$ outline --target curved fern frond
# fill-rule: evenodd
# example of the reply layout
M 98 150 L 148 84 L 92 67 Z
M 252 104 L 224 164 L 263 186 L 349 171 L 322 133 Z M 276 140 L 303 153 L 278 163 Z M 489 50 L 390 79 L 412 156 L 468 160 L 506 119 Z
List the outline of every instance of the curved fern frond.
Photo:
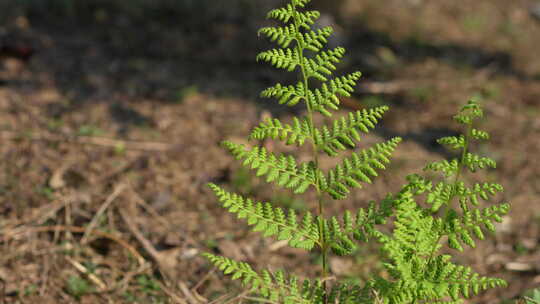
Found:
M 338 110 L 339 100 L 338 96 L 350 97 L 358 80 L 361 76 L 361 72 L 355 72 L 350 74 L 332 79 L 322 84 L 320 89 L 308 90 L 307 102 L 308 102 L 313 110 L 317 111 L 326 116 L 331 116 L 331 113 L 326 109 Z
M 311 25 L 313 25 L 318 18 L 319 20 L 320 14 L 318 11 L 314 10 L 307 10 L 309 11 L 299 12 L 298 11 L 297 16 L 299 24 L 298 25 L 303 28 L 307 30 L 309 30 Z
M 485 290 L 491 288 L 506 286 L 506 281 L 496 278 L 482 277 L 472 271 L 471 267 L 459 266 L 450 262 L 451 255 L 439 255 L 428 264 L 425 273 L 425 280 L 431 283 L 433 287 L 438 287 L 436 294 L 438 298 L 450 297 L 456 301 L 461 295 L 466 298 L 470 298 L 472 294 L 477 295 L 481 290 Z
M 280 47 L 285 48 L 289 46 L 292 41 L 296 40 L 299 34 L 294 24 L 289 24 L 288 26 L 282 27 L 265 27 L 261 28 L 258 32 L 259 35 L 262 34 L 269 38 L 272 41 L 277 43 Z
M 502 216 L 508 213 L 509 209 L 509 204 L 500 204 L 480 209 L 465 210 L 462 216 L 457 214 L 454 210 L 450 210 L 444 222 L 443 234 L 448 235 L 448 246 L 461 252 L 463 249 L 461 242 L 473 248 L 474 248 L 476 244 L 472 237 L 473 236 L 483 241 L 484 237 L 481 225 L 490 232 L 495 232 L 495 227 L 494 222 L 502 223 Z
M 306 213 L 300 223 L 294 210 L 290 209 L 288 213 L 285 213 L 282 208 L 274 207 L 269 203 L 255 202 L 250 199 L 246 199 L 237 194 L 228 192 L 213 183 L 208 185 L 214 192 L 218 199 L 229 212 L 235 213 L 239 219 L 245 219 L 248 225 L 253 225 L 253 231 L 258 232 L 262 232 L 265 237 L 272 236 L 276 236 L 280 240 L 287 240 L 290 246 L 296 248 L 300 248 L 308 250 L 312 249 L 315 244 L 319 244 L 319 237 L 318 226 L 310 212 Z
M 298 279 L 293 276 L 286 277 L 285 273 L 282 271 L 271 272 L 264 269 L 260 274 L 253 270 L 250 265 L 244 262 L 240 262 L 224 257 L 215 255 L 208 253 L 203 253 L 204 256 L 226 275 L 231 275 L 233 280 L 242 280 L 243 285 L 250 288 L 251 292 L 271 301 L 273 303 L 296 304 L 310 304 L 314 303 L 304 298 L 302 286 L 299 286 Z
M 414 254 L 417 258 L 429 256 L 433 250 L 434 244 L 437 244 L 435 248 L 439 248 L 438 241 L 440 228 L 441 224 L 424 211 L 415 201 L 410 189 L 405 188 L 394 198 L 395 214 L 396 218 L 394 222 L 395 228 L 393 231 L 393 238 L 384 244 L 383 248 L 392 259 L 396 259 L 396 266 L 398 270 L 405 265 L 409 265 L 410 256 Z
M 309 29 L 307 32 L 297 34 L 296 38 L 298 42 L 303 49 L 307 49 L 314 52 L 319 52 L 324 46 L 328 42 L 327 39 L 333 33 L 333 29 L 330 27 L 323 27 L 325 28 L 318 29 L 314 31 Z
M 479 201 L 478 197 L 486 201 L 492 196 L 496 195 L 497 192 L 503 192 L 503 186 L 497 183 L 476 183 L 470 188 L 465 186 L 464 182 L 456 182 L 455 192 L 458 197 L 459 195 L 459 200 L 461 208 L 464 212 L 469 210 L 469 204 L 473 206 L 479 206 Z
M 353 230 L 352 223 L 352 218 L 347 217 L 345 219 L 343 230 L 340 223 L 335 216 L 328 220 L 324 220 L 324 230 L 326 234 L 325 237 L 331 249 L 336 255 L 343 256 L 351 254 L 357 247 L 355 243 L 352 240 L 351 233 L 347 233 Z
M 439 172 L 443 173 L 445 177 L 449 177 L 454 176 L 456 175 L 459 169 L 459 161 L 456 159 L 454 159 L 450 161 L 444 160 L 433 162 L 430 163 L 424 167 L 425 172 L 426 171 L 430 170 L 435 172 Z
M 294 116 L 292 125 L 283 123 L 277 119 L 268 118 L 257 126 L 250 134 L 249 139 L 263 140 L 269 138 L 282 140 L 288 145 L 295 144 L 299 146 L 303 145 L 307 139 L 310 139 L 311 135 L 310 136 L 309 121 L 305 118 L 299 119 Z
M 347 146 L 352 148 L 355 147 L 354 141 L 360 141 L 361 139 L 359 132 L 365 133 L 369 133 L 369 129 L 373 129 L 384 113 L 388 110 L 387 105 L 367 110 L 366 109 L 355 112 L 350 112 L 347 118 L 343 117 L 340 119 L 334 120 L 332 127 L 323 126 L 320 130 L 316 128 L 314 131 L 314 140 L 319 149 L 325 152 L 330 156 L 336 156 L 339 150 L 346 150 Z
M 335 199 L 343 199 L 350 192 L 349 187 L 361 187 L 360 182 L 371 183 L 373 177 L 379 176 L 376 170 L 386 169 L 384 164 L 390 163 L 389 158 L 402 138 L 396 137 L 384 143 L 380 143 L 369 149 L 363 150 L 359 152 L 353 153 L 350 157 L 343 160 L 342 164 L 339 164 L 333 169 L 328 172 L 326 179 L 319 178 L 320 188 L 331 195 Z
M 353 284 L 339 283 L 334 285 L 328 293 L 327 303 L 350 304 L 354 304 L 373 303 L 369 298 L 368 292 L 369 292 L 367 288 L 361 288 Z
M 312 162 L 298 165 L 292 155 L 286 156 L 284 154 L 276 155 L 268 151 L 263 147 L 255 147 L 250 150 L 242 144 L 237 144 L 229 141 L 225 141 L 221 144 L 226 148 L 238 159 L 243 159 L 243 165 L 248 166 L 252 169 L 257 169 L 256 175 L 261 176 L 266 175 L 266 182 L 273 182 L 282 187 L 293 189 L 295 193 L 302 193 L 306 191 L 309 186 L 315 186 L 315 170 Z
M 395 282 L 382 281 L 377 283 L 380 287 L 384 286 L 385 292 L 390 295 L 390 299 L 389 303 L 410 303 L 416 301 L 428 301 L 423 303 L 463 303 L 460 299 L 460 295 L 465 298 L 469 298 L 483 290 L 490 288 L 506 286 L 506 282 L 500 279 L 487 277 L 482 277 L 472 271 L 471 267 L 458 266 L 450 262 L 451 255 L 439 255 L 432 260 L 427 266 L 425 272 L 419 271 L 409 280 L 401 279 Z
M 289 106 L 294 106 L 303 99 L 305 100 L 304 91 L 304 85 L 299 82 L 296 87 L 291 85 L 287 86 L 283 86 L 279 83 L 262 91 L 260 96 L 264 98 L 279 98 L 279 104 L 286 104 Z
M 481 107 L 475 99 L 473 98 L 474 99 L 470 99 L 466 105 L 462 107 L 462 108 L 458 114 L 454 116 L 454 120 L 461 124 L 466 125 L 472 125 L 473 121 L 475 120 L 483 117 L 483 111 Z
M 426 201 L 427 203 L 432 205 L 431 211 L 434 212 L 438 211 L 441 206 L 446 205 L 456 196 L 459 196 L 460 205 L 463 211 L 467 211 L 469 208 L 467 202 L 474 206 L 478 206 L 478 196 L 484 200 L 488 200 L 490 196 L 494 195 L 498 192 L 503 191 L 503 187 L 499 184 L 495 183 L 485 183 L 481 184 L 477 183 L 471 188 L 466 187 L 464 183 L 459 181 L 454 184 L 443 182 L 438 183 L 434 188 L 429 190 Z
M 315 56 L 314 59 L 304 58 L 304 63 L 303 65 L 306 72 L 307 78 L 315 78 L 321 81 L 327 81 L 326 75 L 331 75 L 332 71 L 336 69 L 334 63 L 338 63 L 340 58 L 342 58 L 346 50 L 342 48 L 335 48 L 337 49 L 320 52 L 320 54 Z
M 479 169 L 492 168 L 496 168 L 496 162 L 493 160 L 487 157 L 481 157 L 478 155 L 471 153 L 467 153 L 464 158 L 464 165 L 472 172 L 477 172 L 475 171 Z
M 271 10 L 267 15 L 267 19 L 274 19 L 280 21 L 284 23 L 288 23 L 293 17 L 294 19 L 295 13 L 298 20 L 300 26 L 306 29 L 310 29 L 310 25 L 313 25 L 318 18 L 320 17 L 320 13 L 317 11 L 308 11 L 300 12 L 296 11 L 290 3 L 285 7 Z
M 324 229 L 327 233 L 325 237 L 329 242 L 331 250 L 337 255 L 343 256 L 351 254 L 358 246 L 351 240 L 355 239 L 360 241 L 367 242 L 372 237 L 378 238 L 382 235 L 374 226 L 386 223 L 386 219 L 392 214 L 392 206 L 390 200 L 383 200 L 377 209 L 375 202 L 370 202 L 367 208 L 360 208 L 355 215 L 348 211 L 345 212 L 340 222 L 335 216 L 324 222 Z
M 473 128 L 471 131 L 471 137 L 477 140 L 488 140 L 490 137 L 489 133 L 484 131 Z
M 464 134 L 459 136 L 454 136 L 444 137 L 437 140 L 437 143 L 457 150 L 465 148 L 465 138 Z
M 465 143 L 466 139 L 464 135 L 459 135 L 461 136 L 454 136 L 444 137 L 437 140 L 438 143 L 442 145 L 446 146 L 452 149 L 457 149 L 457 150 L 465 148 Z M 473 128 L 472 127 L 470 134 L 471 138 L 479 140 L 485 140 L 489 139 L 489 135 L 487 132 Z
M 293 71 L 296 67 L 300 65 L 300 60 L 299 55 L 296 49 L 285 48 L 287 49 L 274 49 L 268 50 L 260 53 L 256 56 L 257 61 L 262 60 L 268 62 L 273 66 L 277 68 L 284 69 L 289 71 Z
M 455 194 L 455 189 L 454 185 L 443 182 L 439 182 L 434 188 L 430 190 L 427 196 L 426 202 L 432 205 L 431 212 L 437 212 L 441 206 L 445 206 L 449 204 Z

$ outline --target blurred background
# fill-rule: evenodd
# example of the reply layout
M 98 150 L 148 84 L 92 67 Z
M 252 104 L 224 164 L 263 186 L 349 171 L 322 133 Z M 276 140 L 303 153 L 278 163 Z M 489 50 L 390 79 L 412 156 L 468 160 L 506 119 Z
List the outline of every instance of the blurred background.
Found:
M 266 11 L 285 2 L 277 0 L 129 0 L 0 0 L 0 277 L 0 299 L 7 303 L 222 303 L 239 303 L 240 287 L 214 270 L 199 254 L 208 251 L 249 262 L 256 267 L 285 268 L 302 277 L 318 274 L 319 255 L 286 248 L 283 244 L 248 231 L 245 225 L 223 211 L 205 185 L 209 180 L 246 195 L 300 211 L 312 209 L 312 195 L 296 196 L 260 181 L 217 146 L 224 138 L 242 142 L 261 118 L 272 116 L 286 121 L 302 113 L 302 108 L 279 107 L 275 102 L 258 98 L 259 91 L 277 82 L 294 82 L 295 73 L 286 73 L 255 62 L 256 53 L 275 46 L 256 34 L 258 28 L 271 23 L 265 19 Z M 540 2 L 531 0 L 452 1 L 418 0 L 313 0 L 313 7 L 323 12 L 317 26 L 332 26 L 336 32 L 328 44 L 348 49 L 338 73 L 360 70 L 363 74 L 355 95 L 343 100 L 343 112 L 387 104 L 391 109 L 375 133 L 362 139 L 365 146 L 397 135 L 404 138 L 389 169 L 370 188 L 357 191 L 349 200 L 328 204 L 330 214 L 360 207 L 399 189 L 408 174 L 421 172 L 425 162 L 454 156 L 436 144 L 435 139 L 460 132 L 450 117 L 472 96 L 482 99 L 487 115 L 480 127 L 491 133 L 492 140 L 475 146 L 476 151 L 498 161 L 498 169 L 467 176 L 470 181 L 497 181 L 507 189 L 496 201 L 511 201 L 513 209 L 490 238 L 462 254 L 454 254 L 457 261 L 469 265 L 482 274 L 508 279 L 510 288 L 494 290 L 475 298 L 475 303 L 512 303 L 540 282 Z M 385 275 L 375 247 L 367 246 L 346 259 L 330 259 L 334 275 L 360 284 L 372 273 Z M 265 146 L 305 157 L 307 152 L 269 142 Z M 335 159 L 322 160 L 329 167 Z

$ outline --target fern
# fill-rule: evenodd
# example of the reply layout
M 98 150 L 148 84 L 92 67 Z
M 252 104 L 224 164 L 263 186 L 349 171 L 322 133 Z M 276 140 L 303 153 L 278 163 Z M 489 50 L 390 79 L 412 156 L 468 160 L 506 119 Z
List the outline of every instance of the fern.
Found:
M 450 161 L 436 162 L 429 164 L 425 167 L 426 171 L 440 172 L 444 179 L 433 187 L 433 181 L 415 174 L 408 177 L 409 182 L 397 195 L 387 198 L 393 202 L 395 212 L 394 229 L 391 235 L 379 234 L 378 239 L 390 261 L 384 265 L 392 276 L 392 280 L 377 278 L 372 285 L 387 299 L 388 303 L 415 303 L 419 301 L 433 303 L 460 303 L 460 298 L 469 298 L 483 290 L 506 285 L 505 281 L 495 278 L 483 277 L 476 273 L 469 267 L 459 266 L 451 262 L 451 256 L 436 253 L 443 247 L 442 240 L 446 236 L 448 247 L 459 251 L 463 251 L 463 245 L 475 247 L 474 237 L 484 240 L 484 230 L 495 232 L 494 222 L 502 222 L 502 216 L 508 212 L 510 206 L 505 203 L 479 208 L 479 195 L 484 201 L 502 190 L 502 186 L 495 183 L 477 183 L 469 188 L 461 179 L 465 169 L 474 172 L 488 163 L 493 168 L 496 163 L 488 158 L 476 157 L 470 158 L 469 145 L 472 140 L 489 138 L 487 133 L 473 128 L 474 121 L 482 116 L 483 113 L 477 101 L 471 100 L 454 119 L 458 122 L 466 126 L 466 133 L 460 136 L 443 138 L 438 142 L 451 148 L 461 150 L 461 157 Z M 424 204 L 417 203 L 417 198 L 422 194 L 426 194 Z M 445 209 L 441 217 L 435 216 L 441 208 Z
M 370 183 L 389 165 L 391 156 L 402 139 L 398 137 L 362 149 L 358 147 L 363 135 L 369 133 L 389 109 L 385 106 L 353 112 L 320 126 L 315 125 L 313 116 L 318 113 L 330 118 L 339 107 L 341 96 L 349 97 L 361 75 L 359 71 L 343 76 L 333 76 L 338 64 L 345 54 L 345 48 L 324 49 L 332 28 L 311 29 L 320 13 L 304 9 L 311 0 L 290 0 L 285 6 L 270 11 L 267 17 L 283 24 L 261 28 L 259 33 L 277 44 L 278 48 L 261 52 L 255 59 L 283 70 L 300 73 L 299 81 L 291 84 L 278 83 L 262 91 L 261 97 L 275 99 L 278 103 L 289 106 L 304 105 L 306 116 L 292 118 L 291 123 L 270 117 L 256 125 L 248 137 L 251 141 L 278 140 L 288 145 L 309 145 L 312 149 L 312 159 L 301 163 L 292 155 L 272 152 L 261 146 L 238 144 L 226 140 L 221 145 L 259 177 L 297 194 L 313 190 L 317 198 L 316 213 L 308 212 L 298 216 L 294 210 L 284 210 L 269 202 L 259 202 L 228 191 L 214 183 L 209 185 L 223 207 L 263 236 L 285 241 L 290 247 L 319 251 L 323 260 L 319 278 L 301 282 L 296 276 L 280 271 L 255 271 L 247 263 L 205 253 L 209 261 L 233 279 L 240 280 L 253 296 L 248 299 L 266 303 L 311 303 L 322 304 L 337 303 L 394 304 L 417 303 L 457 303 L 488 288 L 504 286 L 505 282 L 499 279 L 480 276 L 469 267 L 456 265 L 449 256 L 439 252 L 445 246 L 461 251 L 465 245 L 472 247 L 488 233 L 495 230 L 494 222 L 500 222 L 508 210 L 509 204 L 480 206 L 503 189 L 501 185 L 487 182 L 469 185 L 461 178 L 464 172 L 496 167 L 494 160 L 471 153 L 469 145 L 472 140 L 488 140 L 489 133 L 473 128 L 474 121 L 482 116 L 482 110 L 476 102 L 470 101 L 454 119 L 468 128 L 464 135 L 440 138 L 439 143 L 461 152 L 461 158 L 430 163 L 424 170 L 442 174 L 442 180 L 433 181 L 416 173 L 407 177 L 408 183 L 396 194 L 390 194 L 379 203 L 373 202 L 353 213 L 348 211 L 341 216 L 327 217 L 324 212 L 326 199 L 345 199 L 353 188 L 361 188 Z M 391 278 L 374 277 L 361 285 L 329 280 L 328 257 L 332 254 L 343 256 L 353 254 L 360 244 L 371 241 L 381 243 L 384 264 Z M 319 167 L 319 158 L 322 153 L 334 158 L 347 149 L 354 150 L 333 168 L 325 171 Z M 379 227 L 385 224 L 393 224 L 391 232 Z

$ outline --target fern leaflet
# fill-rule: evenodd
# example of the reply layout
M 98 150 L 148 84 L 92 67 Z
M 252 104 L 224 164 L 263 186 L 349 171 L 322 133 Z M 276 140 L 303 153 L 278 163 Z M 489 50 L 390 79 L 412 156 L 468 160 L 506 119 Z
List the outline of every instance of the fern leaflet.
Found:
M 247 220 L 248 225 L 254 225 L 253 231 L 261 231 L 265 237 L 276 235 L 279 240 L 287 240 L 289 245 L 296 248 L 302 248 L 308 250 L 312 249 L 315 244 L 319 244 L 319 236 L 318 227 L 310 212 L 306 213 L 300 223 L 299 222 L 294 210 L 290 209 L 287 215 L 281 208 L 273 207 L 270 203 L 254 202 L 250 199 L 246 199 L 239 195 L 225 191 L 213 183 L 208 185 L 214 192 L 222 204 L 226 208 L 232 213 L 236 213 L 238 218 Z

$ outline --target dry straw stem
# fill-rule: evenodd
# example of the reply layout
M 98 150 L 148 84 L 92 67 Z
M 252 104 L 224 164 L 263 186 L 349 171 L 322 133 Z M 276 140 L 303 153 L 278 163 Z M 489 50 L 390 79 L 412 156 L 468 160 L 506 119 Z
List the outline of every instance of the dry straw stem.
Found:
M 57 232 L 62 231 L 67 232 L 67 231 L 75 233 L 84 233 L 88 230 L 84 227 L 55 225 L 55 226 L 27 227 L 25 227 L 14 232 L 12 231 L 5 231 L 2 240 L 1 238 L 1 242 L 5 243 L 12 239 L 14 239 L 19 236 L 33 233 L 48 232 Z M 91 234 L 95 236 L 102 237 L 109 239 L 117 243 L 124 248 L 134 256 L 137 260 L 140 266 L 146 265 L 146 261 L 142 255 L 132 246 L 121 238 L 109 233 L 97 230 L 92 230 Z
M 107 290 L 106 284 L 94 274 L 89 271 L 86 267 L 72 258 L 68 256 L 65 256 L 66 260 L 71 264 L 80 272 L 88 277 L 94 284 L 98 286 L 100 292 Z
M 113 192 L 111 193 L 100 207 L 93 217 L 86 230 L 81 240 L 81 244 L 85 245 L 88 241 L 89 236 L 97 224 L 101 216 L 107 209 L 116 198 L 126 189 L 126 186 L 123 182 L 115 187 Z

